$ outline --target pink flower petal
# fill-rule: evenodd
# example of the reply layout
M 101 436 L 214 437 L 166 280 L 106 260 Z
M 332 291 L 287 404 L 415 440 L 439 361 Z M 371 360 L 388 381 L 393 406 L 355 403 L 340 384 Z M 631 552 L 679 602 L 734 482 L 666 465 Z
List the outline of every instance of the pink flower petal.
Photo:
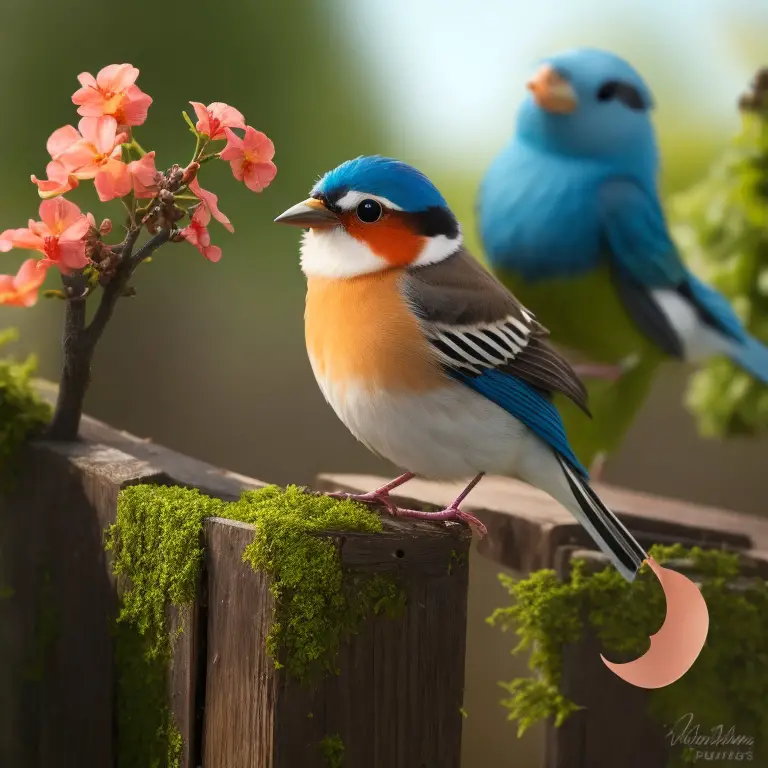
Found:
M 113 64 L 103 68 L 96 76 L 96 80 L 98 88 L 103 91 L 109 93 L 117 93 L 123 91 L 133 84 L 138 77 L 139 73 L 138 69 L 129 64 Z
M 218 197 L 212 192 L 202 189 L 196 177 L 188 186 L 195 196 L 199 198 L 212 215 L 218 221 L 230 232 L 234 232 L 234 228 L 231 223 L 228 217 L 219 210 L 218 205 Z
M 57 156 L 69 148 L 76 142 L 81 140 L 81 135 L 75 127 L 70 125 L 66 125 L 53 132 L 49 138 L 46 145 L 47 150 L 54 161 Z
M 245 134 L 243 142 L 244 150 L 248 158 L 252 162 L 259 162 L 272 160 L 275 153 L 274 143 L 263 133 L 247 125 L 245 130 Z
M 44 252 L 44 244 L 45 246 L 44 236 L 34 231 L 30 228 L 22 228 L 14 231 L 13 240 L 13 247 L 16 248 Z
M 208 112 L 206 108 L 202 103 L 190 101 L 189 103 L 192 105 L 198 120 L 195 127 L 198 132 L 207 135 L 210 130 L 210 122 Z
M 84 72 L 79 74 L 77 78 L 81 85 L 85 88 L 89 88 L 93 89 L 98 88 L 97 82 L 95 77 L 91 74 L 87 72 Z
M 222 255 L 222 249 L 218 246 L 210 245 L 202 250 L 202 253 L 206 259 L 213 263 L 217 262 L 221 259 Z
M 277 172 L 275 164 L 270 161 L 259 163 L 247 163 L 244 172 L 244 182 L 249 189 L 255 192 L 260 192 L 269 185 L 274 178 Z
M 101 202 L 106 202 L 113 199 L 123 197 L 128 194 L 132 189 L 132 180 L 128 168 L 125 164 L 118 160 L 110 159 L 107 163 L 102 166 L 97 173 L 94 180 L 94 184 L 98 195 Z
M 40 206 L 39 211 L 40 218 L 47 227 L 51 234 L 57 236 L 61 234 L 82 215 L 78 206 L 62 197 L 58 197 L 53 199 L 43 201 Z
M 59 237 L 59 242 L 60 246 L 68 242 L 83 241 L 92 225 L 92 216 L 90 220 L 88 216 L 82 215 L 69 226 Z
M 0 233 L 0 252 L 8 252 L 14 248 L 14 239 L 17 229 L 8 229 Z
M 226 127 L 225 134 L 228 143 L 220 153 L 220 159 L 228 161 L 236 159 L 242 156 L 244 151 L 244 141 L 230 129 Z
M 103 116 L 98 118 L 83 118 L 79 124 L 82 135 L 95 146 L 98 152 L 103 155 L 108 155 L 115 149 L 117 136 L 117 122 L 114 117 L 108 116 Z
M 122 107 L 122 112 L 125 124 L 129 126 L 140 126 L 146 121 L 148 114 L 148 110 L 153 102 L 152 97 L 142 91 L 136 86 L 132 85 L 125 91 L 125 98 Z
M 59 267 L 63 266 L 66 270 L 81 269 L 85 267 L 89 262 L 85 252 L 85 242 L 81 240 L 79 241 L 60 241 L 59 246 L 60 260 Z

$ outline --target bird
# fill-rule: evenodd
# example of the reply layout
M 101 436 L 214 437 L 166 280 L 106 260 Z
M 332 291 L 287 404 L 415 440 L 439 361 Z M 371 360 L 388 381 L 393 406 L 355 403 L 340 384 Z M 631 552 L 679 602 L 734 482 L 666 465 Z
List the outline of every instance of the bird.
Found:
M 476 205 L 480 236 L 490 269 L 551 330 L 551 338 L 568 357 L 587 384 L 594 419 L 589 423 L 566 405 L 563 414 L 577 456 L 592 469 L 615 452 L 644 401 L 659 367 L 667 361 L 697 362 L 723 354 L 761 382 L 768 383 L 768 349 L 748 333 L 726 299 L 691 272 L 684 263 L 670 235 L 657 185 L 659 154 L 651 116 L 655 100 L 646 82 L 628 62 L 608 51 L 580 47 L 543 59 L 527 84 L 527 92 L 519 108 L 511 141 L 493 160 L 481 182 Z
M 367 448 L 405 471 L 397 479 L 368 493 L 332 495 L 384 506 L 391 514 L 422 519 L 464 521 L 485 532 L 481 522 L 461 508 L 462 502 L 486 473 L 513 476 L 544 491 L 571 512 L 626 580 L 632 581 L 648 555 L 591 487 L 588 473 L 573 452 L 551 395 L 557 391 L 588 413 L 586 389 L 567 361 L 550 345 L 546 328 L 464 247 L 461 226 L 440 192 L 424 174 L 400 160 L 373 155 L 348 160 L 322 176 L 305 199 L 275 218 L 276 222 L 305 228 L 300 247 L 300 265 L 306 278 L 305 339 L 310 365 L 323 396 L 347 428 Z M 398 508 L 390 492 L 416 476 L 443 481 L 470 481 L 460 495 L 442 511 L 434 512 Z

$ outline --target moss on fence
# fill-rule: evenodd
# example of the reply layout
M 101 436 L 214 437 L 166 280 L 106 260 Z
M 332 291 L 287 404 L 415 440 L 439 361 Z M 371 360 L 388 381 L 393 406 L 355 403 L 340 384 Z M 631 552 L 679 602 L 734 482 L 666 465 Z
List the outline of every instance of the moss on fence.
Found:
M 578 642 L 583 633 L 583 616 L 594 626 L 605 649 L 616 655 L 638 656 L 648 648 L 648 637 L 659 629 L 665 615 L 665 601 L 660 585 L 646 566 L 632 585 L 627 583 L 613 567 L 588 575 L 582 562 L 576 560 L 569 581 L 560 581 L 553 570 L 541 570 L 520 581 L 502 574 L 501 581 L 515 599 L 515 605 L 497 610 L 487 621 L 505 630 L 513 627 L 521 640 L 513 651 L 531 650 L 529 665 L 536 677 L 521 678 L 502 684 L 509 696 L 501 702 L 509 710 L 508 719 L 517 723 L 519 736 L 537 721 L 552 717 L 558 726 L 579 708 L 579 703 L 568 700 L 560 691 L 564 645 Z M 673 723 L 692 710 L 703 730 L 722 724 L 754 739 L 755 757 L 768 746 L 768 622 L 768 582 L 757 580 L 743 591 L 732 591 L 728 585 L 739 576 L 738 556 L 725 552 L 695 548 L 688 550 L 678 545 L 671 547 L 653 547 L 649 554 L 660 563 L 677 558 L 691 559 L 697 572 L 702 575 L 701 588 L 710 613 L 710 629 L 707 643 L 693 667 L 678 682 L 650 693 L 650 714 L 661 724 Z M 691 757 L 682 750 L 673 752 L 671 765 L 687 765 Z
M 51 414 L 50 406 L 42 400 L 33 389 L 31 378 L 36 368 L 36 359 L 30 355 L 25 361 L 19 362 L 9 359 L 0 359 L 0 490 L 8 486 L 14 476 L 16 461 L 21 447 L 31 436 L 40 431 L 50 418 Z M 16 330 L 11 329 L 0 331 L 0 348 L 17 338 Z
M 254 539 L 242 556 L 253 568 L 269 572 L 276 609 L 267 649 L 277 665 L 306 683 L 316 682 L 325 674 L 335 672 L 339 645 L 357 630 L 364 618 L 372 613 L 395 612 L 402 606 L 403 595 L 395 580 L 378 575 L 343 573 L 337 548 L 330 539 L 316 535 L 324 531 L 378 532 L 382 527 L 379 516 L 358 503 L 309 494 L 294 486 L 282 489 L 275 486 L 244 493 L 238 502 L 224 502 L 185 488 L 139 485 L 125 488 L 119 495 L 116 524 L 107 533 L 107 548 L 115 553 L 115 573 L 126 580 L 118 626 L 119 710 L 119 764 L 122 768 L 177 765 L 181 742 L 166 705 L 165 678 L 173 640 L 166 619 L 167 606 L 187 606 L 194 598 L 203 556 L 202 528 L 206 518 L 216 516 L 256 525 Z

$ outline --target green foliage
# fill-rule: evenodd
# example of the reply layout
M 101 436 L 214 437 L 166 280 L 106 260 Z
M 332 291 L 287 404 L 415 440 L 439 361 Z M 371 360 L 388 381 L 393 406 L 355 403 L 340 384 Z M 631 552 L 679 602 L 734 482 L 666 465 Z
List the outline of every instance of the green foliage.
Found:
M 320 743 L 320 750 L 325 764 L 325 768 L 342 768 L 345 749 L 344 743 L 338 734 L 332 734 L 324 738 Z
M 31 379 L 36 367 L 36 359 L 31 356 L 21 363 L 10 360 L 0 360 L 0 486 L 10 483 L 13 476 L 14 462 L 23 443 L 41 429 L 50 418 L 51 412 L 49 405 L 41 400 L 32 387 Z M 0 332 L 0 347 L 16 339 L 17 335 L 13 329 Z
M 381 530 L 380 518 L 365 506 L 353 502 L 308 494 L 293 485 L 283 490 L 274 486 L 243 494 L 239 501 L 229 503 L 206 496 L 194 489 L 147 485 L 127 486 L 119 495 L 116 524 L 107 532 L 106 548 L 114 553 L 114 569 L 124 590 L 117 631 L 119 765 L 123 768 L 176 767 L 182 743 L 166 705 L 165 677 L 173 641 L 165 615 L 169 605 L 183 608 L 193 600 L 203 556 L 202 535 L 205 518 L 215 516 L 255 525 L 254 541 L 243 552 L 244 561 L 269 574 L 276 610 L 267 649 L 278 666 L 284 666 L 288 673 L 307 683 L 335 669 L 340 642 L 356 631 L 367 614 L 398 610 L 404 595 L 393 581 L 378 575 L 343 572 L 337 548 L 332 539 L 318 535 L 329 531 L 375 532 Z M 330 766 L 341 766 L 344 745 L 331 739 L 335 749 Z
M 501 703 L 509 710 L 508 719 L 518 723 L 518 736 L 537 721 L 552 717 L 558 726 L 579 707 L 560 693 L 563 646 L 579 641 L 584 630 L 584 617 L 596 630 L 603 645 L 616 659 L 636 657 L 647 650 L 650 636 L 656 632 L 665 618 L 664 593 L 650 569 L 644 567 L 633 584 L 627 583 L 612 567 L 593 574 L 585 574 L 584 563 L 576 561 L 569 580 L 561 582 L 552 570 L 541 570 L 520 581 L 501 575 L 501 582 L 515 599 L 515 605 L 497 610 L 487 621 L 505 630 L 513 627 L 521 640 L 512 652 L 531 649 L 530 666 L 536 676 L 501 684 L 511 695 Z M 768 696 L 768 583 L 759 579 L 742 591 L 732 591 L 727 586 L 739 575 L 738 556 L 722 551 L 677 546 L 652 548 L 649 555 L 662 564 L 670 559 L 689 558 L 702 576 L 701 588 L 710 613 L 710 630 L 706 645 L 693 667 L 677 683 L 651 692 L 651 713 L 660 723 L 672 724 L 692 710 L 703 730 L 721 724 L 753 737 L 758 750 L 768 745 L 768 712 L 763 704 Z M 682 751 L 674 754 L 674 760 L 683 761 L 687 758 Z
M 752 91 L 741 99 L 742 130 L 727 150 L 713 166 L 705 179 L 673 201 L 671 210 L 674 221 L 673 234 L 681 250 L 697 273 L 727 297 L 750 333 L 768 344 L 768 70 L 764 70 L 755 80 Z M 760 434 L 768 428 L 768 389 L 727 359 L 715 359 L 692 377 L 686 399 L 688 406 L 697 416 L 702 435 L 723 437 Z

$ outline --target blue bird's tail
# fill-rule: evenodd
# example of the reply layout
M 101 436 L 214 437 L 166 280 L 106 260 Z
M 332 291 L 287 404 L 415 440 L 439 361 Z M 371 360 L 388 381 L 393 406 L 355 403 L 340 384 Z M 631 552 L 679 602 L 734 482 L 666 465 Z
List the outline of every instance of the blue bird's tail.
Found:
M 768 384 L 768 348 L 756 339 L 750 336 L 737 345 L 735 343 L 730 354 L 731 359 L 749 373 L 763 383 Z
M 625 580 L 631 583 L 648 555 L 611 510 L 600 500 L 585 478 L 581 477 L 563 457 L 557 456 L 576 503 L 568 506 L 581 525 L 585 528 L 601 551 L 606 554 Z

